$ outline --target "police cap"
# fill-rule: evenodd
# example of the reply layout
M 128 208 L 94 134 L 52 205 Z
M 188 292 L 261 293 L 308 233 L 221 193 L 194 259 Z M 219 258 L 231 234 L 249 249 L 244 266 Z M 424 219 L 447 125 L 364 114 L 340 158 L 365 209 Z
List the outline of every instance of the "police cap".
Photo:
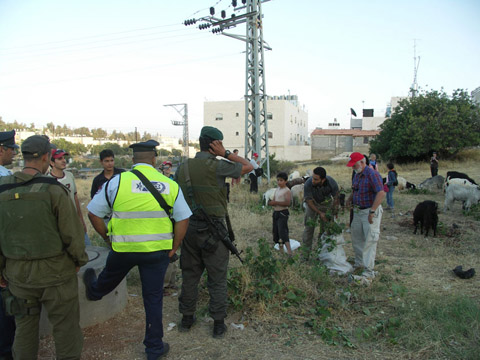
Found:
M 214 127 L 208 126 L 204 126 L 201 130 L 200 137 L 204 137 L 207 136 L 214 140 L 223 140 L 223 136 L 222 132 L 218 129 Z
M 35 158 L 39 157 L 46 153 L 49 153 L 51 150 L 50 142 L 47 136 L 39 135 L 34 135 L 27 138 L 22 144 L 21 149 L 22 153 L 31 154 Z
M 136 143 L 129 146 L 129 148 L 133 148 L 133 152 L 145 152 L 152 151 L 156 152 L 156 148 L 159 144 L 157 141 L 153 140 L 148 140 L 148 141 Z
M 17 149 L 19 148 L 19 146 L 15 144 L 15 130 L 10 130 L 12 131 L 0 132 L 0 146 L 2 146 Z

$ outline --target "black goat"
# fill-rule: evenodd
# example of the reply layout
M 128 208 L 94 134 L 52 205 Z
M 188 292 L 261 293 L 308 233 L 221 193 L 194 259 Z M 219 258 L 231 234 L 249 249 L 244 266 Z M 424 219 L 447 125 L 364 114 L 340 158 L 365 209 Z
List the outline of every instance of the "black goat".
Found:
M 474 180 L 470 178 L 467 174 L 459 172 L 453 171 L 448 171 L 445 179 L 454 178 L 456 178 L 465 179 L 469 181 L 473 184 L 478 185 Z
M 438 213 L 437 215 L 438 208 L 438 204 L 433 201 L 427 200 L 418 204 L 415 209 L 413 215 L 415 228 L 414 233 L 415 235 L 417 231 L 418 223 L 420 223 L 421 234 L 423 234 L 423 229 L 425 229 L 425 237 L 428 236 L 428 232 L 430 228 L 432 228 L 435 236 L 438 222 Z

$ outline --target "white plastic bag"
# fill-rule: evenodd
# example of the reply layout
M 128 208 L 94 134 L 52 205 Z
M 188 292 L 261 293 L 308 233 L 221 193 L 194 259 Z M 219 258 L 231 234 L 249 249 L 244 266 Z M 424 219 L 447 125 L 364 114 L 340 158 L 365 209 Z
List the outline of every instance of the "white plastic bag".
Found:
M 297 242 L 299 241 L 292 239 L 288 239 L 290 240 L 290 244 L 292 252 L 300 247 L 300 242 Z M 275 244 L 274 249 L 279 250 L 279 243 Z M 287 249 L 285 245 L 283 248 L 285 253 L 287 253 Z
M 334 235 L 330 235 L 322 234 L 321 239 L 322 247 L 319 253 L 318 257 L 322 264 L 326 266 L 331 272 L 341 274 L 345 274 L 351 272 L 353 269 L 352 265 L 348 262 L 343 246 L 345 242 L 343 234 Z

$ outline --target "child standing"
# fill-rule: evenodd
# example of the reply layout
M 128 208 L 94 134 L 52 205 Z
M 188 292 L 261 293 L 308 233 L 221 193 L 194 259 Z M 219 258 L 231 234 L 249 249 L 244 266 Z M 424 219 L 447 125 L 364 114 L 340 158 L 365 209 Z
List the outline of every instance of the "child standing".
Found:
M 387 176 L 387 180 L 386 185 L 388 186 L 388 190 L 390 190 L 386 193 L 387 203 L 387 210 L 389 210 L 393 211 L 394 207 L 393 194 L 394 189 L 397 183 L 397 174 L 392 163 L 387 163 L 387 167 L 389 170 Z
M 274 199 L 268 201 L 268 205 L 273 206 L 274 210 L 273 215 L 273 240 L 275 243 L 279 243 L 280 249 L 283 253 L 283 246 L 285 243 L 288 255 L 291 256 L 292 252 L 289 240 L 289 234 L 288 223 L 289 213 L 288 208 L 291 203 L 291 191 L 286 185 L 288 176 L 284 171 L 277 174 L 277 184 L 278 186 L 274 194 Z

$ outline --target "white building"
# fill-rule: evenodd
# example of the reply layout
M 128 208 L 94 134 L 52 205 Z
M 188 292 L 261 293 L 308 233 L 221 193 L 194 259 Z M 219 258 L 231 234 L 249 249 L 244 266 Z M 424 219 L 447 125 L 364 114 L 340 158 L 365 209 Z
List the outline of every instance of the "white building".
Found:
M 297 96 L 276 96 L 267 98 L 267 119 L 269 150 L 270 154 L 276 154 L 276 159 L 293 161 L 300 160 L 307 160 L 311 159 L 311 149 L 308 142 L 308 113 L 298 105 L 298 100 Z M 238 101 L 211 101 L 204 103 L 204 125 L 213 126 L 221 130 L 224 136 L 223 142 L 225 147 L 230 150 L 238 149 L 241 156 L 245 155 L 245 102 L 242 100 Z M 246 154 L 249 159 L 252 154 Z

